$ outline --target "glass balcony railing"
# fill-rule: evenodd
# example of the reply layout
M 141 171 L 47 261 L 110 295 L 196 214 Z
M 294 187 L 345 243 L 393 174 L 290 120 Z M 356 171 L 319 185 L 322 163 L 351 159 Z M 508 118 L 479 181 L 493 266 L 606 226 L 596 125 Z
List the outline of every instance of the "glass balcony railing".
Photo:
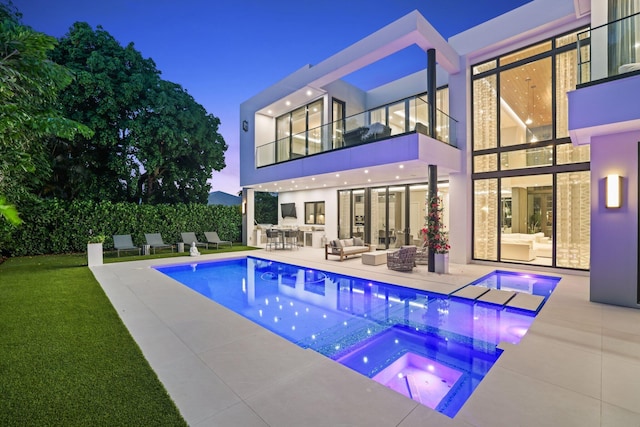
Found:
M 613 21 L 601 26 L 587 30 L 578 34 L 578 53 L 577 57 L 578 65 L 578 84 L 582 84 L 640 70 L 640 12 L 627 17 Z
M 428 104 L 423 97 L 412 97 L 347 117 L 343 120 L 337 121 L 274 141 L 260 146 L 256 148 L 256 167 L 262 167 L 308 156 L 352 146 L 371 143 L 395 136 L 412 132 L 417 132 L 429 135 Z M 445 143 L 456 146 L 456 121 L 444 112 L 436 110 L 435 138 Z

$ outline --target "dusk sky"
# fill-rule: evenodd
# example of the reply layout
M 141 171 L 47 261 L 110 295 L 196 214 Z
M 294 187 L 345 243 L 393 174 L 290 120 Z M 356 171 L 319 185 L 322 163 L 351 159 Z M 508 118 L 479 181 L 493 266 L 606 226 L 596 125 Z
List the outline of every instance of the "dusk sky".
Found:
M 376 2 L 369 0 L 328 0 L 320 1 L 298 0 L 68 0 L 12 0 L 23 16 L 23 23 L 36 30 L 58 38 L 64 36 L 75 21 L 88 22 L 93 28 L 100 25 L 123 45 L 133 42 L 144 58 L 152 58 L 163 79 L 182 85 L 208 112 L 221 119 L 220 132 L 229 146 L 225 155 L 227 167 L 221 173 L 213 172 L 212 190 L 236 194 L 241 190 L 239 183 L 239 107 L 242 102 L 307 64 L 316 64 L 408 13 L 416 9 L 446 38 L 529 2 L 524 0 L 391 0 Z M 390 73 L 407 73 L 424 68 L 427 55 L 414 55 L 396 62 L 387 72 L 385 63 L 371 74 L 354 75 L 351 81 L 366 89 L 375 86 L 379 78 L 388 78 Z

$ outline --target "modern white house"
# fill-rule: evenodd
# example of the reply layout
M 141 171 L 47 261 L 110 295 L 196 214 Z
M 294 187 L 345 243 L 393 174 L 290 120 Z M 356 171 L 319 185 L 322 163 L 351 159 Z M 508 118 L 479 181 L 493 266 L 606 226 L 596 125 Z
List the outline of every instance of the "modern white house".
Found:
M 436 192 L 443 198 L 451 248 L 450 261 L 456 263 L 490 262 L 554 268 L 590 274 L 591 301 L 640 308 L 640 288 L 638 274 L 638 170 L 640 133 L 640 0 L 536 0 L 445 40 L 420 12 L 414 11 L 317 64 L 305 66 L 240 105 L 240 183 L 243 188 L 243 242 L 249 245 L 262 245 L 261 229 L 254 227 L 254 192 L 278 192 L 282 227 L 297 227 L 303 235 L 303 244 L 321 248 L 327 239 L 360 237 L 382 249 L 421 243 L 428 195 Z M 424 56 L 425 69 L 366 90 L 349 83 L 349 75 L 405 50 Z

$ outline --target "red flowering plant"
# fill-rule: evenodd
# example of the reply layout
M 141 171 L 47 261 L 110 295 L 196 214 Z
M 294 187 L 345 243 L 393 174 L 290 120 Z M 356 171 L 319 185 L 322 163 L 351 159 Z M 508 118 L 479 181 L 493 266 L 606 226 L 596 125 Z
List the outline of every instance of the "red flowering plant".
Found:
M 448 234 L 442 222 L 443 207 L 441 198 L 434 196 L 427 202 L 427 215 L 425 218 L 425 228 L 422 229 L 423 238 L 426 242 L 431 252 L 438 254 L 448 253 L 450 248 L 448 240 Z

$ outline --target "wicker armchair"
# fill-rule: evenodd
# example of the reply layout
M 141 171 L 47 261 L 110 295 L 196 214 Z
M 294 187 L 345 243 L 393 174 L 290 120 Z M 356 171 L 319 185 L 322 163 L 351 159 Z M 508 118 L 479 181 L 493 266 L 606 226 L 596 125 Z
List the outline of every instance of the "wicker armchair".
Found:
M 415 266 L 415 262 L 416 254 L 417 249 L 416 246 L 404 246 L 396 251 L 387 253 L 387 265 L 388 269 L 399 271 L 412 271 Z

